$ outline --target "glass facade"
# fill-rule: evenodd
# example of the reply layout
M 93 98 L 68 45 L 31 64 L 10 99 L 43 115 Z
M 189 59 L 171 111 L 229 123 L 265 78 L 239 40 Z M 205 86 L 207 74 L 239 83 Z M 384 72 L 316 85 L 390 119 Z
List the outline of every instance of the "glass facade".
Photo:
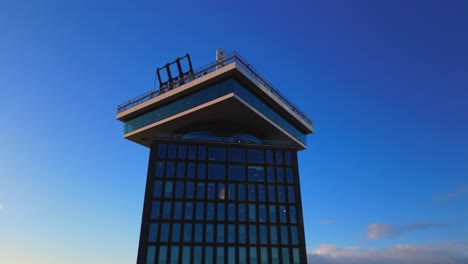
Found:
M 230 79 L 208 87 L 202 90 L 185 97 L 179 99 L 151 111 L 138 116 L 124 123 L 124 133 L 128 133 L 148 125 L 182 112 L 230 93 L 234 93 L 258 111 L 284 129 L 290 134 L 301 142 L 306 146 L 306 134 L 302 133 L 298 129 L 265 103 L 234 79 Z
M 151 151 L 140 241 L 138 263 L 278 263 L 306 263 L 301 206 L 298 176 L 296 150 L 289 148 L 223 143 L 160 139 L 154 139 Z

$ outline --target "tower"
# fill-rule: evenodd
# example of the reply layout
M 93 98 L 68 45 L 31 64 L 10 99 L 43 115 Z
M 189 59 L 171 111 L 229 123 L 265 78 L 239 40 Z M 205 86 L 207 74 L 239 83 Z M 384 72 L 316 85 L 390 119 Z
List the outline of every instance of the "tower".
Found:
M 306 148 L 306 135 L 313 132 L 312 121 L 237 54 L 225 55 L 224 51 L 217 53 L 217 60 L 199 70 L 193 71 L 189 54 L 157 69 L 160 87 L 118 106 L 117 119 L 124 123 L 124 138 L 150 148 L 150 152 L 138 253 L 137 263 L 306 263 L 306 254 L 297 156 L 297 152 Z M 162 78 L 161 74 L 166 73 L 167 78 Z

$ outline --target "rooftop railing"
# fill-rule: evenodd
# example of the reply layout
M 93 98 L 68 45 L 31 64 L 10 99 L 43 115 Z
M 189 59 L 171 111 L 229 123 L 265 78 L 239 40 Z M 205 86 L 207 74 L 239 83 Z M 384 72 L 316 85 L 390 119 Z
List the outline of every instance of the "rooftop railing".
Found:
M 176 89 L 182 85 L 190 82 L 216 70 L 226 65 L 236 62 L 245 69 L 259 82 L 277 98 L 295 113 L 300 116 L 303 120 L 312 125 L 312 120 L 288 99 L 283 94 L 264 78 L 249 64 L 236 52 L 226 56 L 224 60 L 220 60 L 213 62 L 194 71 L 194 75 L 187 75 L 182 78 L 177 78 L 171 83 L 165 85 L 158 89 L 147 92 L 124 103 L 119 105 L 117 111 L 119 113 L 145 102 L 151 99 L 174 89 Z

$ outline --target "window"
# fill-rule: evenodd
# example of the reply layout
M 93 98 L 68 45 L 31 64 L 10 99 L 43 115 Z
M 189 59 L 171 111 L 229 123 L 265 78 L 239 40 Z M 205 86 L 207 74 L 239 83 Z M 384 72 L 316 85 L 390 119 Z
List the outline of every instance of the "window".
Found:
M 262 222 L 266 222 L 267 218 L 266 207 L 267 206 L 262 204 L 260 205 L 259 206 L 259 221 Z
M 246 199 L 246 194 L 245 185 L 243 184 L 239 184 L 238 187 L 238 200 L 243 201 L 247 200 Z
M 175 170 L 175 163 L 173 162 L 167 162 L 166 169 L 166 177 L 171 178 L 175 177 L 174 176 Z
M 251 201 L 255 201 L 256 199 L 256 186 L 253 184 L 249 184 L 248 187 L 248 200 Z
M 246 222 L 246 208 L 245 204 L 238 204 L 238 221 L 244 222 L 245 220 Z
M 170 144 L 168 145 L 168 149 L 167 158 L 170 159 L 175 159 L 176 155 L 176 145 L 174 144 Z
M 298 236 L 298 231 L 296 226 L 292 226 L 291 229 L 291 244 L 296 245 L 298 245 L 299 241 Z
M 255 225 L 249 225 L 249 241 L 252 245 L 253 244 L 257 243 L 257 232 L 256 232 L 257 230 Z
M 228 264 L 236 264 L 238 263 L 236 259 L 235 248 L 233 247 L 228 247 Z
M 164 193 L 164 197 L 168 198 L 172 198 L 173 188 L 173 182 L 171 181 L 166 181 L 165 184 Z
M 214 161 L 225 161 L 226 153 L 226 149 L 223 147 L 219 147 L 211 146 L 209 149 L 209 160 Z
M 169 229 L 170 225 L 167 223 L 162 223 L 161 226 L 161 234 L 160 241 L 163 242 L 168 242 L 169 238 Z
M 244 149 L 238 148 L 229 148 L 228 154 L 230 163 L 231 162 L 245 162 L 245 154 Z
M 255 204 L 249 204 L 249 221 L 251 222 L 255 222 L 256 220 L 256 208 Z
M 231 221 L 235 221 L 236 219 L 236 208 L 235 204 L 228 204 L 228 220 Z
M 216 263 L 219 264 L 223 264 L 224 262 L 224 247 L 217 247 L 216 259 Z
M 149 246 L 148 249 L 147 254 L 147 258 L 146 263 L 149 264 L 153 264 L 155 259 L 155 253 L 156 247 L 154 246 Z
M 204 204 L 202 202 L 198 202 L 197 204 L 196 202 L 196 220 L 203 220 L 204 218 Z
M 206 176 L 206 164 L 202 163 L 198 163 L 198 169 L 197 178 L 200 179 L 204 179 Z
M 271 185 L 269 185 L 268 188 L 269 201 L 272 202 L 276 201 L 275 186 Z
M 241 243 L 246 243 L 246 226 L 244 224 L 240 224 L 239 226 L 238 224 L 238 237 L 239 235 L 238 242 Z
M 175 198 L 183 198 L 184 190 L 184 183 L 182 182 L 176 182 L 175 194 Z
M 260 166 L 248 166 L 248 180 L 257 182 L 259 181 L 261 182 L 265 180 L 265 176 L 264 167 Z
M 163 202 L 163 206 L 162 219 L 171 219 L 171 209 L 172 203 L 169 201 L 165 201 L 167 202 Z
M 190 263 L 191 258 L 190 253 L 190 247 L 186 246 L 183 247 L 182 256 L 182 263 Z
M 186 202 L 185 205 L 185 212 L 184 219 L 187 220 L 192 220 L 193 218 L 193 203 L 191 202 Z
M 286 202 L 286 194 L 285 187 L 283 186 L 278 186 L 278 201 L 281 202 Z
M 228 168 L 228 178 L 229 180 L 240 181 L 245 181 L 245 166 L 237 165 L 229 165 Z
M 178 263 L 179 257 L 178 259 L 179 247 L 177 246 L 172 246 L 171 249 L 171 257 L 170 264 L 178 264 Z
M 277 221 L 276 216 L 276 206 L 274 205 L 269 205 L 269 221 L 273 223 L 275 223 Z
M 277 182 L 282 183 L 284 182 L 284 178 L 283 167 L 277 167 Z
M 158 224 L 156 223 L 151 223 L 150 225 L 149 236 L 148 241 L 151 242 L 156 242 L 158 233 Z
M 272 262 L 270 263 L 274 264 L 278 264 L 279 263 L 279 259 L 278 248 L 274 247 L 272 248 L 271 249 L 271 254 Z
M 225 204 L 223 203 L 218 203 L 217 212 L 217 220 L 221 221 L 225 219 Z
M 195 224 L 195 228 L 194 239 L 195 242 L 202 242 L 204 234 L 203 231 L 203 224 Z
M 267 244 L 268 242 L 268 235 L 267 226 L 265 225 L 260 225 L 259 227 L 260 243 L 263 244 Z
M 195 163 L 191 162 L 189 164 L 188 162 L 187 171 L 187 178 L 193 179 L 194 177 L 195 179 L 195 170 L 196 166 Z
M 162 194 L 162 182 L 160 181 L 155 181 L 154 186 L 153 197 L 158 198 L 160 198 Z
M 228 243 L 235 243 L 236 241 L 236 229 L 234 224 L 229 224 L 228 227 Z
M 273 167 L 267 167 L 267 178 L 268 182 L 275 182 L 274 169 Z
M 214 263 L 213 260 L 213 247 L 212 247 L 209 246 L 205 248 L 205 264 L 210 264 Z
M 287 183 L 294 183 L 293 171 L 292 168 L 286 168 Z
M 216 195 L 214 194 L 216 194 L 215 189 L 215 184 L 213 183 L 208 183 L 207 188 L 207 199 L 210 200 L 214 200 Z
M 294 203 L 295 201 L 295 192 L 294 187 L 290 186 L 288 188 L 288 198 L 289 202 Z
M 271 263 L 269 261 L 268 252 L 268 248 L 266 247 L 261 247 L 261 263 L 263 264 L 267 264 Z
M 207 224 L 206 227 L 206 242 L 210 243 L 214 242 L 214 228 L 213 224 Z
M 183 241 L 186 242 L 191 242 L 192 240 L 191 236 L 192 234 L 192 224 L 188 223 L 186 223 L 184 224 Z
M 178 162 L 177 165 L 177 172 L 176 177 L 179 178 L 184 178 L 185 174 L 185 162 Z
M 214 218 L 215 211 L 215 207 L 214 203 L 210 202 L 211 203 L 207 203 L 207 214 L 206 219 L 209 220 L 214 220 L 215 216 Z
M 286 226 L 281 226 L 280 231 L 281 229 L 281 244 L 286 245 L 288 244 L 288 227 Z
M 164 173 L 164 171 L 165 163 L 162 161 L 158 161 L 156 164 L 156 171 L 155 175 L 158 179 L 159 178 L 163 177 Z
M 225 175 L 225 165 L 215 164 L 209 164 L 208 167 L 208 179 L 223 180 L 226 178 Z
M 289 249 L 287 248 L 282 248 L 282 252 L 283 264 L 290 264 L 289 255 Z
M 181 227 L 182 226 L 178 223 L 175 223 L 173 224 L 172 225 L 172 241 L 170 242 L 178 242 L 180 241 L 181 229 L 180 231 Z
M 179 144 L 178 149 L 178 159 L 186 159 L 186 145 L 182 144 Z
M 290 222 L 293 223 L 297 223 L 296 207 L 295 206 L 291 206 L 289 207 L 290 217 Z
M 165 158 L 166 149 L 166 145 L 164 144 L 159 144 L 158 146 L 157 157 L 160 158 Z
M 290 151 L 286 151 L 284 152 L 285 156 L 285 164 L 287 165 L 291 165 L 292 163 L 292 155 Z
M 266 202 L 266 197 L 265 186 L 263 185 L 258 185 L 258 201 L 264 202 L 265 200 Z
M 153 202 L 152 205 L 151 215 L 151 219 L 159 219 L 160 213 L 160 202 Z
M 173 215 L 173 219 L 179 220 L 182 219 L 182 211 L 183 213 L 182 206 L 182 202 L 175 202 L 174 205 Z
M 198 151 L 198 159 L 201 160 L 206 160 L 206 146 L 199 146 L 198 149 L 199 153 Z
M 186 185 L 186 198 L 189 199 L 193 199 L 194 197 L 194 183 L 192 182 L 187 182 Z
M 197 185 L 197 199 L 204 199 L 204 193 L 205 185 L 204 183 L 200 183 L 200 181 Z
M 158 259 L 158 263 L 166 263 L 167 261 L 167 246 L 160 246 L 159 249 Z
M 268 164 L 273 164 L 273 151 L 271 150 L 266 150 L 266 160 Z
M 278 243 L 278 239 L 277 230 L 276 226 L 272 225 L 274 226 L 270 226 L 270 243 L 272 244 L 276 244 Z
M 224 243 L 225 238 L 224 237 L 224 224 L 217 224 L 217 242 L 220 243 Z
M 197 150 L 195 145 L 189 145 L 188 152 L 188 159 L 191 160 L 195 160 L 196 158 L 196 156 Z
M 264 154 L 263 150 L 259 149 L 249 149 L 247 150 L 248 158 L 248 162 L 251 163 L 263 163 L 264 161 Z

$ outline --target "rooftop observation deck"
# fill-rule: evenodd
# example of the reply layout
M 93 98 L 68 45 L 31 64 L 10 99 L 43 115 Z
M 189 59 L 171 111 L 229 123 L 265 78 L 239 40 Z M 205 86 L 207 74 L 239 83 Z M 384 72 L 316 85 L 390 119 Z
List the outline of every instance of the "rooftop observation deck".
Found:
M 158 89 L 147 92 L 146 93 L 118 105 L 117 110 L 117 114 L 125 111 L 133 107 L 137 106 L 163 94 L 174 89 L 176 89 L 180 86 L 193 81 L 207 74 L 215 71 L 229 64 L 234 63 L 242 67 L 253 77 L 268 90 L 287 107 L 296 114 L 306 123 L 312 127 L 312 120 L 303 112 L 289 100 L 277 89 L 257 72 L 250 64 L 237 53 L 233 53 L 226 56 L 224 60 L 216 61 L 213 62 L 196 70 L 193 76 L 187 76 L 181 79 L 179 79 Z

